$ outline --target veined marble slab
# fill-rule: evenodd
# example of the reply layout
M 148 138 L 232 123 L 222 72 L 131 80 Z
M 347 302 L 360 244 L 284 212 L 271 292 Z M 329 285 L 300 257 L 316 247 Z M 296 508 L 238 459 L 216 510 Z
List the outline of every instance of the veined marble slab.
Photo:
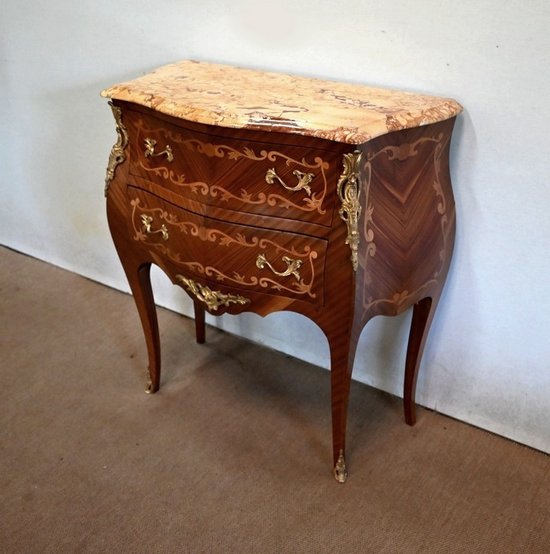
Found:
M 453 117 L 463 109 L 455 100 L 394 90 L 301 77 L 188 60 L 164 66 L 140 78 L 113 86 L 100 93 L 105 97 L 136 103 L 174 117 L 194 122 L 233 128 L 262 129 L 317 137 L 350 144 L 360 144 L 386 133 L 433 123 Z

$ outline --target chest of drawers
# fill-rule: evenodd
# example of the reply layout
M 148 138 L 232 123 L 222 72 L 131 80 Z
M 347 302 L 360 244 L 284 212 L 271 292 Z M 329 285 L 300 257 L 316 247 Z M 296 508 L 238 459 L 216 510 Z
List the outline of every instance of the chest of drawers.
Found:
M 404 392 L 405 421 L 413 425 L 415 384 L 424 344 L 448 270 L 454 241 L 455 213 L 449 171 L 449 147 L 454 121 L 461 108 L 453 100 L 186 61 L 170 65 L 138 79 L 112 87 L 101 94 L 110 98 L 118 137 L 109 157 L 105 189 L 109 226 L 141 318 L 148 349 L 150 392 L 158 390 L 160 379 L 160 342 L 149 272 L 154 263 L 189 294 L 194 301 L 197 341 L 205 341 L 204 310 L 214 315 L 251 311 L 263 316 L 275 311 L 290 310 L 303 314 L 317 323 L 328 339 L 331 355 L 333 474 L 340 483 L 346 480 L 345 439 L 347 405 L 356 345 L 363 326 L 375 315 L 396 315 L 413 306 L 413 316 L 406 360 Z

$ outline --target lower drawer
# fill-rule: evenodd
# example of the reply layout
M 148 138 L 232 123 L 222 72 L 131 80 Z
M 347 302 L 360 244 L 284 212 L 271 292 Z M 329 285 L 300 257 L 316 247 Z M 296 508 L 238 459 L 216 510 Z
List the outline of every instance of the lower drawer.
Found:
M 198 276 L 202 281 L 217 282 L 236 289 L 265 293 L 298 299 L 319 305 L 323 305 L 323 274 L 327 243 L 324 239 L 286 232 L 241 225 L 209 218 L 178 207 L 148 192 L 129 186 L 128 193 L 131 210 L 131 231 L 134 240 L 181 268 L 182 274 Z

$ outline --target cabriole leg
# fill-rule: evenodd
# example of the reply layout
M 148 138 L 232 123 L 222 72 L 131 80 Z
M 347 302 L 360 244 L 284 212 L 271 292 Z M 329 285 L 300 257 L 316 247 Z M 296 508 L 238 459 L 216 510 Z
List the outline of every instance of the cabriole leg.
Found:
M 205 341 L 205 309 L 203 304 L 198 301 L 194 301 L 194 312 L 195 322 L 196 342 L 202 345 Z
M 438 298 L 426 297 L 417 302 L 413 308 L 413 314 L 407 350 L 404 383 L 404 410 L 405 420 L 408 425 L 414 425 L 416 421 L 415 396 L 418 372 L 424 348 L 429 330 L 438 302 Z
M 348 475 L 345 456 L 345 448 L 347 416 L 351 379 L 355 351 L 356 341 L 350 338 L 350 333 L 329 340 L 331 356 L 331 393 L 332 415 L 333 459 L 333 475 L 338 482 L 344 483 Z
M 140 318 L 146 342 L 148 354 L 148 361 L 149 381 L 146 393 L 153 393 L 159 390 L 161 364 L 160 343 L 158 325 L 156 310 L 150 279 L 150 270 L 151 264 L 148 263 L 138 266 L 133 265 L 129 266 L 125 264 L 123 259 L 123 264 Z

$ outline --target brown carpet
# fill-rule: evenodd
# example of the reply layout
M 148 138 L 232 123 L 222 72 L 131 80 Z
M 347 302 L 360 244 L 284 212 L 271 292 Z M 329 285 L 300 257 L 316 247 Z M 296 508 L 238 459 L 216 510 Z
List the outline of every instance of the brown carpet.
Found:
M 159 310 L 165 367 L 159 394 L 145 396 L 145 349 L 132 297 L 17 253 L 1 249 L 1 371 L 4 390 L 0 404 L 0 553 L 126 552 L 131 553 L 546 553 L 550 552 L 550 457 L 421 408 L 417 426 L 411 429 L 403 423 L 400 400 L 358 383 L 353 383 L 348 437 L 350 477 L 345 485 L 336 484 L 330 472 L 329 372 L 209 328 L 205 346 L 194 343 L 193 322 L 167 310 Z

